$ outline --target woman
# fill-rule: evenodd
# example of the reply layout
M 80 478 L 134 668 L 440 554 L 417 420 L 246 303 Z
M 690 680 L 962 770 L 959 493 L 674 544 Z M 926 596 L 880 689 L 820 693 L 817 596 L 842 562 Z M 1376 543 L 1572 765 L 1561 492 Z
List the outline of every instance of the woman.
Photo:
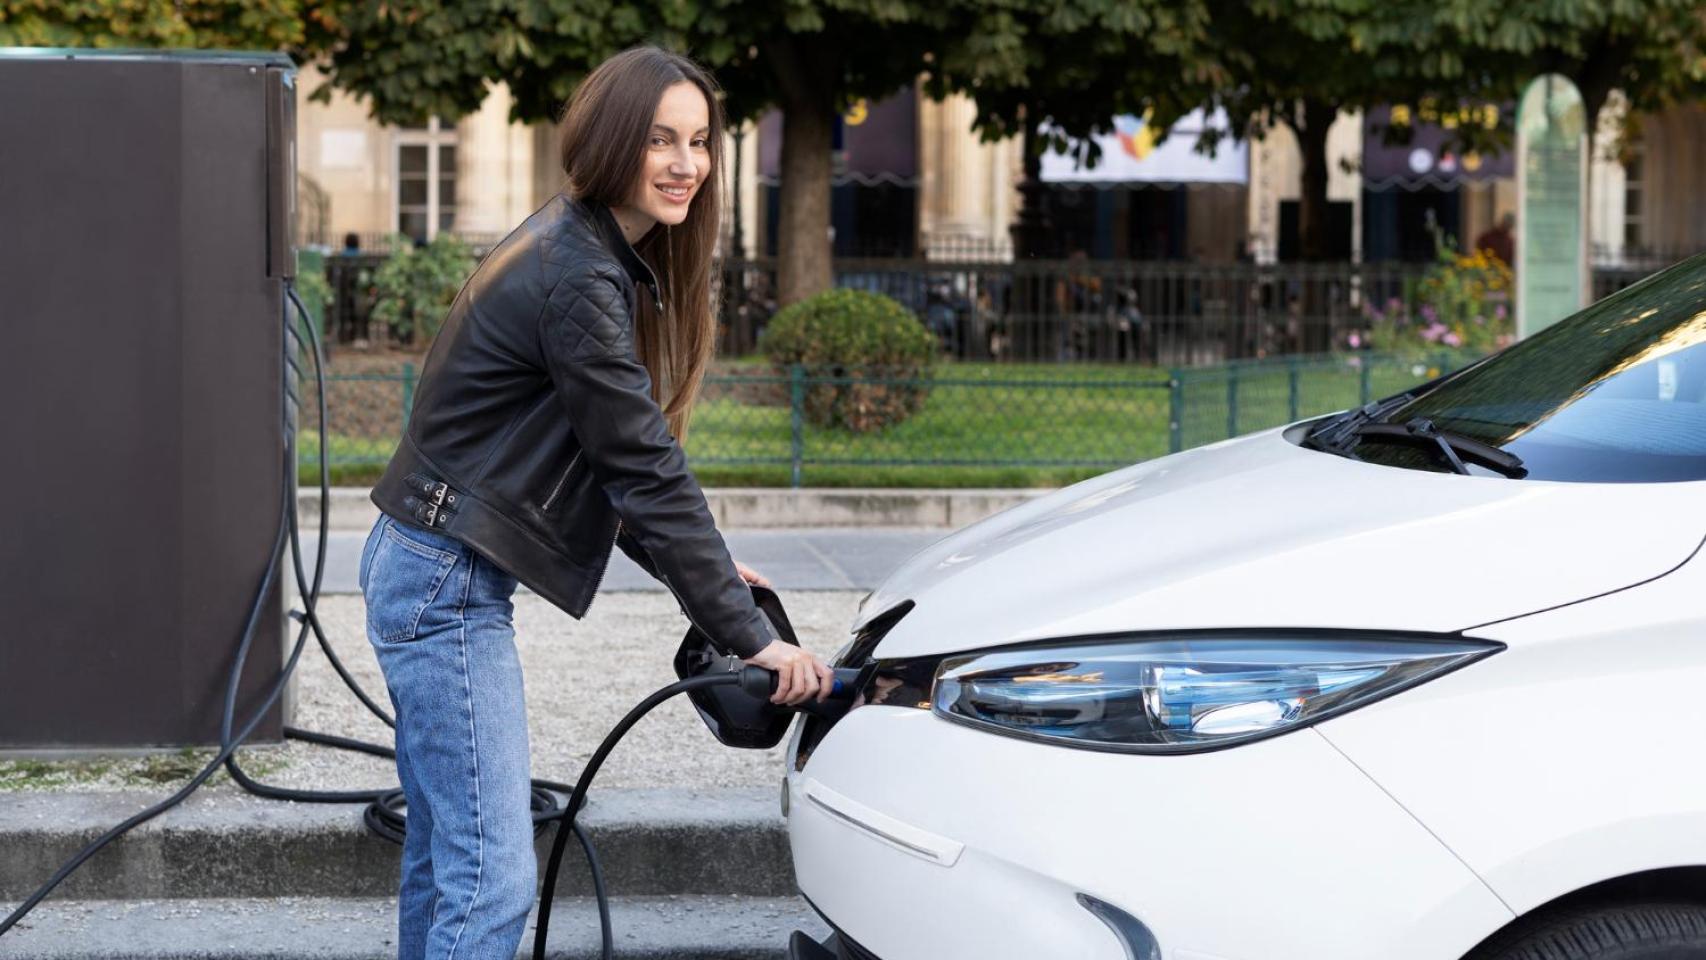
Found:
M 568 186 L 491 251 L 455 299 L 426 359 L 405 432 L 371 499 L 382 509 L 360 561 L 368 629 L 396 711 L 397 768 L 409 810 L 399 896 L 399 957 L 513 959 L 535 894 L 536 867 L 529 802 L 528 734 L 512 622 L 512 593 L 521 582 L 575 617 L 584 616 L 616 546 L 671 589 L 688 619 L 730 652 L 779 674 L 776 703 L 796 703 L 829 693 L 829 668 L 810 654 L 779 639 L 746 585 L 764 580 L 731 559 L 680 448 L 714 342 L 709 276 L 721 213 L 722 119 L 713 81 L 688 59 L 648 45 L 624 51 L 598 66 L 574 92 L 562 121 L 561 158 Z

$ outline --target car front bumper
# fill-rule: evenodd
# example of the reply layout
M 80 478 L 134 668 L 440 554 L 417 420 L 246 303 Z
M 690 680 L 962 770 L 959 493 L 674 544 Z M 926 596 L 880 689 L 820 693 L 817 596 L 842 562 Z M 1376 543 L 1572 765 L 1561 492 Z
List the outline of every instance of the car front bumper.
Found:
M 1459 957 L 1512 917 L 1509 911 L 1450 851 L 1312 729 L 1230 749 L 1178 757 L 1095 752 L 1028 742 L 967 728 L 911 707 L 866 706 L 842 719 L 788 778 L 789 833 L 799 888 L 837 931 L 860 944 L 842 960 L 1121 958 L 1131 955 L 1112 922 L 1086 908 L 1084 896 L 1111 906 L 1153 935 L 1165 960 L 1421 960 Z

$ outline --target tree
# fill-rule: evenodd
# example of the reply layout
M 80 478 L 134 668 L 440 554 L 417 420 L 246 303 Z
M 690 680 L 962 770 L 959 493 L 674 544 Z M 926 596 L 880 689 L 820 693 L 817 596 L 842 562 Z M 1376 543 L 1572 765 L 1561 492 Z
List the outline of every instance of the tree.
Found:
M 1621 91 L 1633 112 L 1657 111 L 1678 103 L 1706 98 L 1706 12 L 1696 0 L 1628 0 L 1611 4 L 1597 0 L 1514 0 L 1494 5 L 1468 0 L 1445 0 L 1415 4 L 1405 17 L 1369 22 L 1364 33 L 1367 45 L 1391 53 L 1426 52 L 1416 59 L 1421 84 L 1443 92 L 1472 87 L 1498 99 L 1514 99 L 1531 79 L 1544 72 L 1569 76 L 1582 94 L 1590 132 L 1596 130 L 1598 117 L 1613 90 Z
M 451 119 L 478 108 L 489 81 L 505 81 L 516 95 L 515 120 L 553 120 L 580 79 L 602 59 L 632 44 L 650 41 L 689 54 L 712 70 L 725 93 L 725 108 L 732 122 L 750 120 L 773 105 L 784 110 L 779 248 L 780 303 L 785 305 L 831 285 L 829 187 L 834 118 L 858 98 L 883 98 L 913 81 L 953 20 L 954 5 L 915 0 L 792 0 L 784 4 L 718 0 L 642 0 L 614 5 L 593 0 L 422 0 L 405 5 L 373 4 L 354 0 L 316 0 L 319 35 L 330 49 L 332 83 L 371 100 L 373 116 L 389 123 L 435 115 Z
M 1706 10 L 1695 0 L 1642 0 L 1638 2 L 1606 3 L 1593 0 L 1513 0 L 1507 3 L 1479 3 L 1466 0 L 1421 4 L 1401 23 L 1372 24 L 1366 40 L 1381 49 L 1426 49 L 1425 73 L 1441 90 L 1472 84 L 1514 96 L 1541 73 L 1561 73 L 1575 82 L 1592 127 L 1612 90 L 1621 90 L 1635 111 L 1653 111 L 1706 96 Z
M 1209 26 L 1194 53 L 1199 65 L 1156 98 L 1155 123 L 1168 124 L 1194 107 L 1225 107 L 1235 135 L 1260 137 L 1274 124 L 1286 126 L 1297 136 L 1303 160 L 1298 238 L 1305 260 L 1326 256 L 1327 129 L 1342 111 L 1386 104 L 1466 104 L 1512 101 L 1531 78 L 1543 72 L 1561 72 L 1576 82 L 1586 101 L 1591 128 L 1612 89 L 1622 90 L 1637 111 L 1706 96 L 1706 15 L 1694 0 L 1518 0 L 1494 5 L 1477 0 L 1209 0 Z M 1513 129 L 1503 122 L 1494 129 L 1466 123 L 1453 130 L 1453 145 L 1460 149 L 1505 149 Z
M 303 46 L 302 0 L 0 0 L 0 46 L 135 48 L 175 47 L 277 50 Z
M 1205 64 L 1156 99 L 1155 122 L 1169 125 L 1194 108 L 1226 110 L 1231 134 L 1241 139 L 1262 137 L 1275 125 L 1288 127 L 1298 140 L 1302 161 L 1298 225 L 1300 253 L 1305 260 L 1324 260 L 1329 249 L 1326 228 L 1328 162 L 1326 145 L 1329 128 L 1342 111 L 1420 99 L 1422 93 L 1412 82 L 1417 72 L 1402 61 L 1384 61 L 1364 39 L 1372 21 L 1403 16 L 1392 5 L 1368 0 L 1209 0 L 1209 26 L 1194 54 Z

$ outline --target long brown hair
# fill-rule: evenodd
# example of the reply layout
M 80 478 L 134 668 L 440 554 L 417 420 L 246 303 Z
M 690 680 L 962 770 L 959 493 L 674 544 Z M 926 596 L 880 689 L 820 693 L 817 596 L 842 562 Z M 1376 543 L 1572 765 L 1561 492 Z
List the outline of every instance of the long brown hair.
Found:
M 716 320 L 712 306 L 712 267 L 723 211 L 723 133 L 725 122 L 718 86 L 706 71 L 686 57 L 649 44 L 629 48 L 603 61 L 580 83 L 565 106 L 560 139 L 561 161 L 572 197 L 616 206 L 626 204 L 642 171 L 647 137 L 664 90 L 684 80 L 697 85 L 709 107 L 710 172 L 694 197 L 680 229 L 659 223 L 633 247 L 657 275 L 665 311 L 661 317 L 648 296 L 637 297 L 636 352 L 652 379 L 653 398 L 661 405 L 673 436 L 685 443 L 690 416 L 715 349 Z

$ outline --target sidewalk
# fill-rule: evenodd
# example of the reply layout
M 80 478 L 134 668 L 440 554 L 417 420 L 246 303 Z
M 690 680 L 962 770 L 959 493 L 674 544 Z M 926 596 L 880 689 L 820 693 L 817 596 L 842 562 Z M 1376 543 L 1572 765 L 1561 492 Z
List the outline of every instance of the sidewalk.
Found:
M 262 800 L 239 789 L 222 770 L 185 804 L 101 853 L 0 945 L 0 956 L 89 960 L 119 952 L 147 958 L 186 955 L 231 960 L 259 955 L 372 960 L 393 950 L 397 848 L 366 834 L 358 804 L 316 805 Z M 776 794 L 786 765 L 785 744 L 763 752 L 718 745 L 686 700 L 677 697 L 637 724 L 609 758 L 589 799 L 586 819 L 610 873 L 619 948 L 631 960 L 780 959 L 790 930 L 827 931 L 794 890 L 788 843 Z M 572 783 L 602 737 L 635 702 L 675 679 L 669 660 L 688 625 L 671 596 L 617 551 L 593 607 L 577 621 L 525 588 L 515 596 L 516 644 L 525 674 L 531 772 L 536 777 Z M 0 845 L 16 854 L 0 867 L 0 902 L 20 899 L 95 832 L 173 791 L 187 776 L 159 778 L 148 756 L 85 764 L 64 760 L 1 765 Z M 908 556 L 950 532 L 945 526 L 901 526 L 725 529 L 732 554 L 773 580 L 802 644 L 827 659 L 844 645 L 860 599 Z M 364 489 L 335 492 L 324 591 L 318 612 L 331 646 L 358 683 L 381 704 L 390 705 L 369 640 L 355 574 L 372 515 Z M 292 740 L 244 747 L 238 761 L 250 777 L 275 786 L 318 791 L 394 787 L 393 761 Z M 392 732 L 355 700 L 311 638 L 296 670 L 289 722 L 297 727 L 390 745 Z M 583 866 L 571 850 L 551 931 L 551 958 L 596 958 L 597 934 Z M 715 501 L 739 519 L 768 501 L 777 511 L 827 518 L 831 500 L 857 515 L 861 498 L 801 498 L 768 491 L 752 498 L 720 497 Z M 968 510 L 940 491 L 898 499 L 941 518 Z M 205 748 L 177 762 L 199 768 L 214 752 Z M 312 564 L 316 537 L 306 536 L 302 548 Z M 319 516 L 305 511 L 302 528 L 316 529 Z
M 704 491 L 719 529 L 762 529 L 816 527 L 907 527 L 955 529 L 1053 490 L 1049 488 L 936 489 L 888 488 L 711 488 Z M 378 512 L 369 499 L 369 487 L 332 487 L 330 529 L 367 531 Z M 302 530 L 317 529 L 320 497 L 318 487 L 299 488 L 299 506 Z
M 951 532 L 943 529 L 883 528 L 860 530 L 811 528 L 786 530 L 729 530 L 723 534 L 733 557 L 767 577 L 777 591 L 804 590 L 842 590 L 864 592 L 870 590 L 907 557 Z M 329 533 L 323 594 L 359 594 L 359 562 L 369 530 L 334 530 Z M 637 591 L 662 591 L 664 586 L 641 570 L 620 550 L 613 551 L 599 595 Z M 305 534 L 302 545 L 305 568 L 311 568 L 316 551 L 317 535 Z M 532 594 L 524 585 L 520 593 Z
M 869 590 L 910 555 L 960 527 L 1051 491 L 1047 490 L 768 489 L 740 488 L 705 491 L 733 557 L 769 578 L 776 590 Z M 357 594 L 360 552 L 378 513 L 366 488 L 332 488 L 324 593 Z M 662 591 L 662 585 L 644 573 L 620 551 L 613 551 L 601 592 Z M 318 490 L 302 490 L 298 496 L 304 555 L 310 563 L 316 548 L 320 500 Z

